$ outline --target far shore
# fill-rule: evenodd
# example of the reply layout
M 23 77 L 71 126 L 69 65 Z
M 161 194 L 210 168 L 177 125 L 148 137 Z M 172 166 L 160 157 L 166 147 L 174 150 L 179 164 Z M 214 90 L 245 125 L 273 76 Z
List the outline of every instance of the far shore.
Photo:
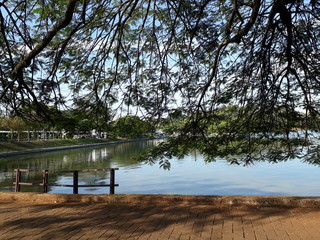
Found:
M 97 146 L 106 145 L 110 145 L 131 142 L 146 140 L 152 139 L 150 138 L 145 138 L 141 139 L 128 139 L 124 140 L 120 139 L 62 139 L 50 140 L 35 142 L 10 142 L 0 143 L 0 157 L 5 157 L 17 155 L 21 155 L 33 153 L 39 153 L 44 152 L 65 150 Z

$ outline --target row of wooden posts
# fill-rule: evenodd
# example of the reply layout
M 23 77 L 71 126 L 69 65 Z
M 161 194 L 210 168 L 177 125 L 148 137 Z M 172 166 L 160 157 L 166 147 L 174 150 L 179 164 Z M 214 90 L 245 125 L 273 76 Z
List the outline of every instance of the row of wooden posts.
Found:
M 43 194 L 48 192 L 48 187 L 50 186 L 67 187 L 71 187 L 73 188 L 73 192 L 74 194 L 78 194 L 78 188 L 81 187 L 110 187 L 110 192 L 109 190 L 110 195 L 115 193 L 115 187 L 120 186 L 117 184 L 115 184 L 115 170 L 119 170 L 119 168 L 108 168 L 104 169 L 98 169 L 76 170 L 56 171 L 42 170 L 20 169 L 15 169 L 16 175 L 16 179 L 13 183 L 15 186 L 15 192 L 20 192 L 21 188 L 21 185 L 36 186 L 42 186 L 42 190 Z M 79 185 L 78 177 L 80 172 L 97 172 L 100 171 L 109 171 L 110 173 L 110 184 L 90 185 Z M 49 184 L 49 173 L 73 173 L 73 184 L 71 185 L 53 184 Z M 40 183 L 31 183 L 21 182 L 22 174 L 22 172 L 42 172 L 42 182 Z

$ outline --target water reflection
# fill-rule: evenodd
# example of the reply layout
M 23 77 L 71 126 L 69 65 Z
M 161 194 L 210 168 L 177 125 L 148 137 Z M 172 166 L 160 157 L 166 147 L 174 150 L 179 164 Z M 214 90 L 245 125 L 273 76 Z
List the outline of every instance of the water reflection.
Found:
M 232 165 L 227 161 L 220 158 L 216 162 L 206 163 L 201 155 L 195 151 L 182 159 L 172 158 L 170 171 L 161 169 L 158 164 L 152 165 L 132 159 L 137 156 L 144 150 L 156 145 L 159 141 L 144 141 L 99 147 L 37 154 L 4 158 L 0 158 L 0 191 L 13 191 L 12 183 L 14 179 L 13 170 L 19 168 L 59 170 L 90 169 L 119 167 L 120 171 L 116 171 L 116 183 L 120 184 L 115 193 L 127 194 L 131 193 L 142 194 L 181 194 L 228 195 L 297 195 L 304 196 L 313 195 L 320 196 L 320 189 L 319 168 L 298 159 L 293 158 L 277 164 L 271 164 L 267 162 L 255 162 L 254 166 Z M 109 172 L 90 172 L 79 174 L 79 184 L 109 184 Z M 72 174 L 59 174 L 49 174 L 49 182 L 59 184 L 72 184 Z M 101 187 L 93 188 L 80 188 L 78 193 L 108 193 L 110 189 Z M 23 174 L 23 182 L 41 182 L 41 174 L 31 173 Z M 48 192 L 72 193 L 72 188 L 50 187 Z M 22 186 L 22 191 L 41 191 L 41 188 Z
M 53 171 L 62 170 L 73 170 L 107 168 L 115 166 L 124 167 L 128 167 L 134 169 L 143 164 L 132 159 L 132 157 L 136 157 L 143 151 L 157 144 L 157 141 L 142 141 L 140 142 L 110 145 L 101 147 L 95 147 L 89 148 L 37 154 L 29 154 L 22 156 L 17 156 L 2 158 L 0 158 L 0 190 L 5 191 L 12 191 L 13 189 L 12 183 L 14 180 L 14 169 L 48 169 Z M 109 172 L 92 172 L 90 173 L 81 173 L 79 176 L 79 184 L 109 184 Z M 72 174 L 65 174 L 61 176 L 61 174 L 50 174 L 49 179 L 49 183 L 66 184 L 72 184 Z M 27 173 L 23 173 L 22 182 L 41 182 L 41 174 L 32 172 Z M 41 191 L 40 188 L 22 186 L 23 191 Z M 59 191 L 57 187 L 49 188 L 50 191 L 55 188 L 55 191 Z M 70 188 L 66 190 L 70 192 Z

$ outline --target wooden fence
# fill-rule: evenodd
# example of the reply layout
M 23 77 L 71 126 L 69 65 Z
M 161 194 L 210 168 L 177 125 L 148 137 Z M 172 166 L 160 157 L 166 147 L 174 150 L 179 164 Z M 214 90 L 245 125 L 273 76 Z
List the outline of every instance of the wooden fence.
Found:
M 117 184 L 115 184 L 115 170 L 119 170 L 119 168 L 108 168 L 104 169 L 98 169 L 76 170 L 56 171 L 42 170 L 20 169 L 15 169 L 16 174 L 16 179 L 13 183 L 15 186 L 15 192 L 20 192 L 20 189 L 21 185 L 36 186 L 42 186 L 42 190 L 43 194 L 48 192 L 48 187 L 50 186 L 67 187 L 71 187 L 73 188 L 73 192 L 74 194 L 78 194 L 78 188 L 81 187 L 110 187 L 110 194 L 114 194 L 115 192 L 115 187 L 120 186 Z M 78 177 L 79 173 L 84 172 L 97 172 L 99 171 L 110 171 L 110 184 L 90 185 L 79 185 L 78 182 Z M 49 173 L 73 173 L 73 184 L 71 185 L 49 184 L 48 180 L 49 178 Z M 22 172 L 41 172 L 42 174 L 42 182 L 40 183 L 31 183 L 21 182 Z

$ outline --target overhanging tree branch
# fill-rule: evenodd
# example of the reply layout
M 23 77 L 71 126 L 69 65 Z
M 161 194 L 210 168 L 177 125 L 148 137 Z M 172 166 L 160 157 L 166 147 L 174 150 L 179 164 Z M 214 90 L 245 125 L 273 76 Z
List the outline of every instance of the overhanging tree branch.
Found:
M 8 83 L 8 85 L 4 87 L 3 91 L 0 97 L 1 100 L 3 97 L 10 88 L 13 88 L 15 82 L 18 82 L 18 86 L 17 90 L 21 92 L 22 98 L 25 93 L 22 92 L 25 90 L 31 96 L 32 100 L 36 105 L 38 109 L 39 114 L 44 114 L 46 117 L 46 111 L 42 109 L 44 105 L 40 105 L 36 96 L 32 90 L 25 81 L 23 74 L 24 69 L 30 66 L 32 60 L 35 59 L 38 54 L 42 52 L 55 36 L 59 31 L 67 26 L 71 22 L 76 5 L 79 0 L 70 0 L 68 3 L 65 14 L 60 21 L 57 22 L 47 33 L 44 37 L 29 53 L 25 55 L 23 59 L 14 66 L 13 70 L 11 75 L 12 81 Z
M 66 27 L 71 22 L 76 5 L 79 0 L 70 0 L 68 3 L 66 12 L 63 18 L 54 26 L 53 26 L 41 41 L 24 57 L 24 59 L 19 62 L 15 67 L 12 74 L 14 80 L 16 79 L 20 81 L 24 81 L 21 78 L 22 70 L 30 65 L 32 59 L 34 59 L 50 42 L 55 36 L 58 32 L 60 30 Z
M 240 43 L 242 37 L 246 36 L 250 30 L 253 26 L 258 16 L 260 7 L 261 5 L 261 0 L 255 0 L 253 3 L 252 8 L 252 12 L 250 18 L 250 19 L 243 29 L 240 29 L 238 33 L 234 36 L 223 41 L 218 48 L 216 55 L 215 53 L 215 58 L 210 77 L 209 77 L 208 81 L 204 87 L 198 102 L 198 109 L 199 109 L 206 93 L 208 89 L 212 83 L 217 73 L 218 67 L 220 60 L 220 56 L 222 52 L 229 44 L 234 43 Z

